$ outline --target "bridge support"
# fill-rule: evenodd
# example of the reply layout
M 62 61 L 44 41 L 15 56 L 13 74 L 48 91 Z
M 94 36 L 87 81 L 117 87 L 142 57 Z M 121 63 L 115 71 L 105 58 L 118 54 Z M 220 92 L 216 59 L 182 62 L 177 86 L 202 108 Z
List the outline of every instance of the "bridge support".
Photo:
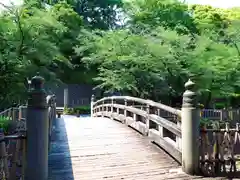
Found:
M 183 95 L 182 114 L 182 167 L 184 172 L 191 175 L 195 175 L 199 174 L 199 148 L 198 144 L 199 134 L 199 122 L 200 124 L 199 108 L 197 107 L 197 103 L 196 92 L 194 92 L 195 84 L 190 79 L 185 85 L 186 90 Z
M 32 87 L 29 93 L 26 124 L 27 128 L 27 146 L 26 163 L 27 161 L 25 172 L 25 180 L 48 180 L 48 141 L 49 129 L 48 114 L 48 110 L 46 100 L 46 96 L 45 92 L 43 88 L 43 83 L 44 79 L 40 76 L 36 76 L 32 78 L 31 83 Z

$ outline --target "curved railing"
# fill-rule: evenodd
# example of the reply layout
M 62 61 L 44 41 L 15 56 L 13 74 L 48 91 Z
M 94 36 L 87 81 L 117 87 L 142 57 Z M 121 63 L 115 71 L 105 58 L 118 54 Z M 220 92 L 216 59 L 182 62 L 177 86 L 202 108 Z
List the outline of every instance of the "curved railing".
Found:
M 124 96 L 114 96 L 110 97 L 106 97 L 92 103 L 92 115 L 95 117 L 107 117 L 121 122 L 135 129 L 145 135 L 149 137 L 151 141 L 157 144 L 175 158 L 178 162 L 182 162 L 181 141 L 181 110 L 179 110 L 163 104 L 155 102 L 151 100 L 146 100 L 134 97 Z
M 94 97 L 92 97 L 91 104 L 91 117 L 105 117 L 119 121 L 133 128 L 149 138 L 153 142 L 162 148 L 177 160 L 177 161 L 182 164 L 183 171 L 189 174 L 198 174 L 200 171 L 203 175 L 212 176 L 225 176 L 240 177 L 240 149 L 240 130 L 239 121 L 231 126 L 229 123 L 223 124 L 218 122 L 207 124 L 200 124 L 200 120 L 201 114 L 197 102 L 196 94 L 193 90 L 194 83 L 190 81 L 186 83 L 186 90 L 183 95 L 183 102 L 181 110 L 158 103 L 151 100 L 146 100 L 134 97 L 124 96 L 115 96 L 103 98 L 94 102 Z M 221 115 L 219 120 L 223 119 Z

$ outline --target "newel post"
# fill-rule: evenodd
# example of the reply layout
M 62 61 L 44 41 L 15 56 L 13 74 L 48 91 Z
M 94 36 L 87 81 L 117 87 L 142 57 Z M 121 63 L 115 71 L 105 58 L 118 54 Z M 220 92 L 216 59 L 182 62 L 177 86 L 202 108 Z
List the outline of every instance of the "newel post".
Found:
M 95 98 L 93 94 L 91 97 L 91 117 L 93 117 L 94 111 L 94 106 L 93 108 Z
M 46 94 L 43 88 L 44 79 L 38 75 L 33 77 L 31 81 L 31 88 L 29 92 L 28 98 L 27 113 L 26 123 L 27 131 L 27 150 L 26 159 L 25 180 L 48 180 L 48 137 L 49 131 L 48 112 L 48 108 L 46 100 Z
M 183 170 L 185 173 L 193 175 L 198 174 L 199 170 L 199 145 L 198 147 L 199 140 L 198 142 L 199 136 L 199 130 L 200 116 L 199 109 L 197 106 L 197 94 L 195 91 L 195 83 L 194 83 L 190 80 L 184 85 L 186 89 L 183 95 L 182 114 L 182 166 Z

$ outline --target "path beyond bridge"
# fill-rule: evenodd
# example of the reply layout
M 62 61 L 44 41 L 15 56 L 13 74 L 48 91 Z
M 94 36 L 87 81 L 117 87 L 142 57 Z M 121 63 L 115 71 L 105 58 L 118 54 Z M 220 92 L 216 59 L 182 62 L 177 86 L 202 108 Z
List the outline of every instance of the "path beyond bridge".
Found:
M 49 156 L 49 180 L 98 180 L 102 179 L 113 180 L 118 180 L 122 179 L 131 180 L 146 180 L 179 179 L 201 179 L 204 177 L 190 176 L 182 172 L 180 165 L 170 156 L 163 150 L 149 141 L 147 138 L 131 128 L 119 122 L 106 118 L 78 118 L 66 115 L 61 118 L 56 120 L 53 126 L 51 150 Z M 206 179 L 224 179 L 222 178 L 203 178 Z

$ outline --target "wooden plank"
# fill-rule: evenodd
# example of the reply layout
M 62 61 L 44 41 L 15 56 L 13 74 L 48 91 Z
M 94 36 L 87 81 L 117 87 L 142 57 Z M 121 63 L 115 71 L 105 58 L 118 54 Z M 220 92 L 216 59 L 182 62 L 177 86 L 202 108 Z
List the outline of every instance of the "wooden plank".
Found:
M 64 119 L 60 119 L 54 122 L 54 130 L 52 134 L 52 147 L 49 156 L 49 180 L 99 180 L 103 179 L 114 180 L 118 180 L 122 179 L 127 180 L 142 180 L 149 179 L 153 180 L 158 179 L 195 179 L 195 177 L 191 177 L 183 173 L 178 163 L 165 152 L 150 142 L 148 138 L 144 136 L 123 124 L 107 118 L 79 118 L 68 116 L 63 116 Z

